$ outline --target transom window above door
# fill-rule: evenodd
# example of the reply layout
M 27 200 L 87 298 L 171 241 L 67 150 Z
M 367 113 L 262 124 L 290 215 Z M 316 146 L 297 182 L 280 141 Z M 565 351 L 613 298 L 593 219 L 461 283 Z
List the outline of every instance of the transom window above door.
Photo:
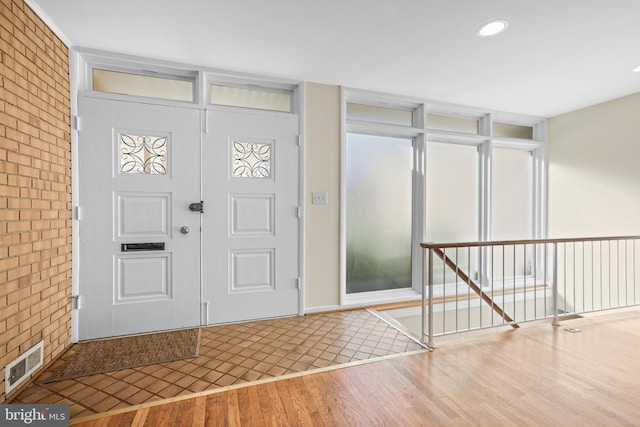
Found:
M 178 78 L 154 76 L 134 73 L 94 68 L 92 73 L 93 85 L 93 90 L 102 92 L 126 95 L 148 97 L 171 100 L 193 102 L 194 100 L 194 84 L 195 78 Z
M 220 84 L 210 84 L 210 103 L 216 105 L 247 108 L 292 113 L 292 90 L 279 90 L 267 88 L 255 87 L 246 87 L 228 86 Z
M 300 82 L 246 74 L 239 77 L 228 71 L 201 68 L 196 66 L 105 52 L 84 48 L 72 48 L 71 53 L 71 68 L 80 71 L 80 76 L 75 83 L 73 91 L 103 98 L 156 103 L 167 105 L 192 106 L 203 108 L 211 106 L 229 107 L 298 114 L 300 104 L 299 97 L 301 93 L 298 89 Z

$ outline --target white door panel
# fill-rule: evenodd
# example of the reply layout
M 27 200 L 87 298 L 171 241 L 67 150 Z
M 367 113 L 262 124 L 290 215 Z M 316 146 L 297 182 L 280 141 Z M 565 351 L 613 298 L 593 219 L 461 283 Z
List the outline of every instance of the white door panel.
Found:
M 79 204 L 83 213 L 79 227 L 79 288 L 78 335 L 80 340 L 197 326 L 201 323 L 201 302 L 207 302 L 206 324 L 294 315 L 299 312 L 298 219 L 297 215 L 299 171 L 297 115 L 218 109 L 207 111 L 209 131 L 202 141 L 199 110 L 84 97 L 79 97 L 81 127 L 79 133 Z M 205 200 L 203 213 L 190 211 L 189 204 Z
M 189 109 L 80 97 L 81 127 L 79 133 L 79 201 L 83 214 L 80 223 L 79 273 L 80 307 L 78 315 L 80 340 L 200 325 L 200 214 L 188 210 L 189 203 L 200 201 L 200 111 Z M 185 225 L 193 232 L 183 235 L 179 229 Z
M 203 295 L 209 306 L 208 323 L 217 323 L 291 315 L 298 314 L 298 173 L 297 116 L 291 115 L 215 110 L 207 111 L 209 132 L 203 142 L 203 196 L 207 203 L 203 218 Z

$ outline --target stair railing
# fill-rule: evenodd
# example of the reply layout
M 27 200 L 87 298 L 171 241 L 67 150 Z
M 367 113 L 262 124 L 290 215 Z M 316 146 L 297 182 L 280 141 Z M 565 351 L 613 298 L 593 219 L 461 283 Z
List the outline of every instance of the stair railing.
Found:
M 430 347 L 434 347 L 434 337 L 461 332 L 504 325 L 518 327 L 518 323 L 551 318 L 554 325 L 559 325 L 559 319 L 565 316 L 640 304 L 640 250 L 635 250 L 640 241 L 640 236 L 618 236 L 553 239 L 538 239 L 451 243 L 421 243 L 425 257 L 423 276 L 422 303 L 422 340 Z M 463 251 L 467 256 L 460 256 Z

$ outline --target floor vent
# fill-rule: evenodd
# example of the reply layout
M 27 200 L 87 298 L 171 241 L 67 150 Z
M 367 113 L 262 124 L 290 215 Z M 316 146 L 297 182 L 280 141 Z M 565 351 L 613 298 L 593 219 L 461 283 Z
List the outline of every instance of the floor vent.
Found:
M 24 381 L 38 368 L 43 365 L 43 341 L 40 341 L 5 367 L 5 395 L 7 395 Z

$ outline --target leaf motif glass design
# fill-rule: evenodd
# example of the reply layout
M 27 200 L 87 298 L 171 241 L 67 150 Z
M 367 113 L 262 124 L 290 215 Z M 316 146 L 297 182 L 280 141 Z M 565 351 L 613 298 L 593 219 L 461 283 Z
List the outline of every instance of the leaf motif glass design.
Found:
M 241 142 L 233 141 L 233 177 L 268 178 L 271 176 L 271 145 L 258 143 Z
M 120 154 L 120 172 L 130 174 L 161 175 L 166 175 L 166 151 L 167 137 L 125 134 L 120 134 L 119 142 Z

